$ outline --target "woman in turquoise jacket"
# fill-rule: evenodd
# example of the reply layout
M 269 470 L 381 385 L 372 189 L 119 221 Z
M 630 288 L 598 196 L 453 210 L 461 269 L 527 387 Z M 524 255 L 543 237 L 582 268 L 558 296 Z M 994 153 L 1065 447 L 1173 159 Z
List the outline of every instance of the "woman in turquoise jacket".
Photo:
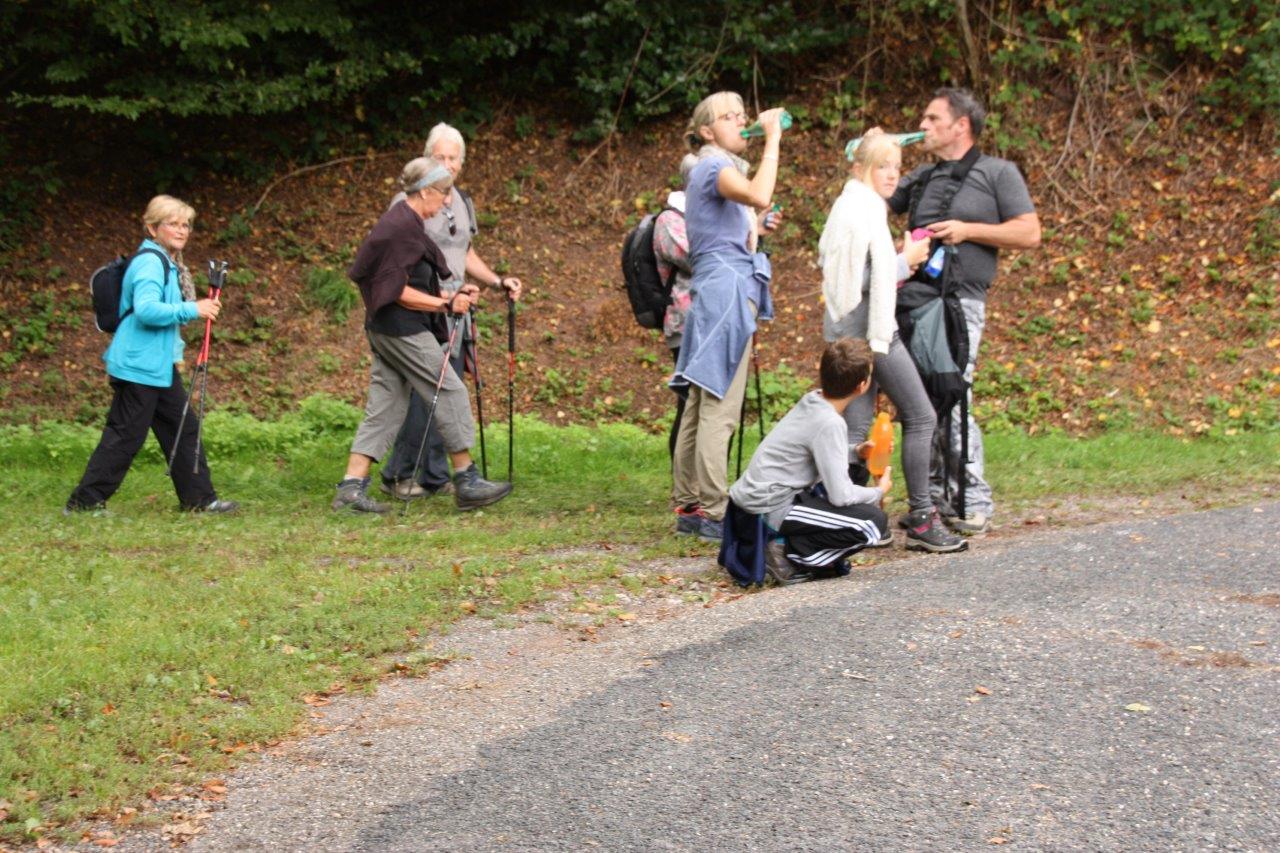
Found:
M 189 238 L 194 209 L 175 198 L 161 194 L 150 201 L 142 219 L 147 233 L 124 276 L 120 307 L 121 321 L 103 357 L 114 394 L 103 435 L 64 511 L 100 510 L 119 487 L 146 438 L 148 430 L 153 431 L 167 460 L 178 442 L 171 473 L 181 507 L 193 511 L 224 513 L 238 509 L 237 502 L 217 499 L 204 455 L 196 457 L 197 417 L 190 411 L 178 436 L 178 428 L 187 399 L 177 367 L 182 362 L 183 344 L 178 327 L 197 318 L 216 319 L 221 303 L 211 299 L 196 300 L 188 278 L 188 298 L 184 298 L 180 256 Z

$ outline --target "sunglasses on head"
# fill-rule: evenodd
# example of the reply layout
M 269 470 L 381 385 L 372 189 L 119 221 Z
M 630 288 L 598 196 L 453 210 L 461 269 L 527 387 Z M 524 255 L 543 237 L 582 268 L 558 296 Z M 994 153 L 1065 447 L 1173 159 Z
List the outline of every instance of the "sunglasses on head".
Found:
M 454 213 L 452 211 L 447 205 L 441 209 L 448 221 L 448 228 L 450 236 L 456 236 L 457 231 L 457 227 Z

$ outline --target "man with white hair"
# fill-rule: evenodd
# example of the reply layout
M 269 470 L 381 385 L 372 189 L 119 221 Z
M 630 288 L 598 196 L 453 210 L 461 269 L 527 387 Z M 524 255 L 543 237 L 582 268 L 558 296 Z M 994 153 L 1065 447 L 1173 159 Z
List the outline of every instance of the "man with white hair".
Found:
M 424 148 L 424 156 L 433 158 L 451 172 L 455 182 L 440 211 L 425 221 L 424 230 L 443 252 L 453 277 L 442 283 L 446 297 L 457 290 L 474 295 L 480 290 L 475 283 L 465 283 L 468 276 L 475 282 L 501 290 L 513 301 L 518 300 L 523 286 L 518 278 L 498 275 L 477 253 L 472 243 L 478 232 L 477 216 L 470 197 L 455 184 L 465 161 L 466 145 L 461 133 L 449 124 L 442 122 L 430 129 Z M 432 423 L 427 439 L 426 451 L 419 468 L 418 457 L 427 423 L 427 404 L 416 392 L 411 397 L 408 411 L 391 453 L 381 470 L 381 489 L 405 501 L 431 494 L 448 495 L 452 490 L 447 457 L 438 428 Z M 459 376 L 464 372 L 460 334 L 450 360 Z M 401 192 L 392 201 L 392 205 L 405 197 Z M 416 467 L 418 471 L 417 483 L 413 480 Z

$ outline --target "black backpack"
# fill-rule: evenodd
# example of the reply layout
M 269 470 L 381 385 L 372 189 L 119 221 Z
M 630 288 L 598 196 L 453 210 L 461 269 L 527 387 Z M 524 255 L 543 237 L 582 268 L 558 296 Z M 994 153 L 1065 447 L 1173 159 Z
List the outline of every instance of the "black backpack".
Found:
M 131 262 L 144 252 L 158 255 L 164 266 L 165 281 L 167 282 L 170 268 L 170 261 L 161 251 L 147 248 L 130 257 L 122 255 L 94 271 L 89 280 L 89 285 L 96 326 L 100 332 L 114 333 L 125 317 L 132 313 L 132 307 L 121 316 L 120 309 L 124 277 Z
M 625 237 L 622 248 L 621 263 L 626 290 L 635 317 L 640 326 L 651 329 L 662 329 L 666 308 L 671 304 L 671 288 L 678 270 L 673 269 L 665 282 L 660 275 L 657 260 L 653 247 L 654 230 L 658 214 L 649 214 Z

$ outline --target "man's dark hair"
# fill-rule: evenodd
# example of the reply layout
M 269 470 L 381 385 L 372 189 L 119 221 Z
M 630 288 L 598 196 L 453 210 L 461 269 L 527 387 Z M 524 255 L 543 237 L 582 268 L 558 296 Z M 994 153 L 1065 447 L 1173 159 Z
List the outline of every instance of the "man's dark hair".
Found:
M 822 354 L 820 365 L 820 384 L 823 395 L 829 399 L 837 399 L 849 396 L 871 375 L 874 356 L 867 341 L 861 339 L 841 338 L 827 345 Z
M 933 97 L 946 99 L 954 120 L 966 116 L 969 120 L 972 135 L 975 140 L 980 134 L 985 124 L 986 110 L 969 89 L 952 87 L 941 87 L 934 92 Z

